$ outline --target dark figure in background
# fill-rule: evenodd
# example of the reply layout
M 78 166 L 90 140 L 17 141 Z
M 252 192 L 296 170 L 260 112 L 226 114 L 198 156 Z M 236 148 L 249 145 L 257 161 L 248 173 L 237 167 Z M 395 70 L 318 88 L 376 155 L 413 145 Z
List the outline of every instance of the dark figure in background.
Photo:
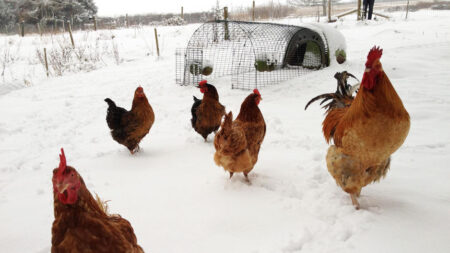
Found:
M 373 8 L 375 0 L 363 0 L 363 13 L 364 19 L 368 19 L 371 20 L 372 18 Z M 369 8 L 368 16 L 367 14 L 367 8 Z

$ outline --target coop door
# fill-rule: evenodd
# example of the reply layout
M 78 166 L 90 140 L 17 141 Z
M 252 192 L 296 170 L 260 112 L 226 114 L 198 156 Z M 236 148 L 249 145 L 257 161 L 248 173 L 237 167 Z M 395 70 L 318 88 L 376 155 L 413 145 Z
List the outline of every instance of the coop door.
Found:
M 321 57 L 321 52 L 320 47 L 316 42 L 312 41 L 304 41 L 299 44 L 294 54 L 289 61 L 289 64 L 295 66 L 301 66 L 310 69 L 318 69 L 322 66 Z

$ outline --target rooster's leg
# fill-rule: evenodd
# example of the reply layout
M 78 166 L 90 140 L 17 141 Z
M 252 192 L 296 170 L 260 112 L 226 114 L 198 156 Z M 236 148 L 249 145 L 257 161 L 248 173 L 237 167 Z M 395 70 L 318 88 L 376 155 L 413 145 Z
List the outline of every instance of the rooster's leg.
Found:
M 233 172 L 228 172 L 230 173 L 230 177 L 229 178 L 231 179 L 233 175 Z
M 350 194 L 352 202 L 352 203 L 355 207 L 356 210 L 359 210 L 360 208 L 360 206 L 357 200 L 356 194 L 355 193 L 351 193 L 353 194 Z

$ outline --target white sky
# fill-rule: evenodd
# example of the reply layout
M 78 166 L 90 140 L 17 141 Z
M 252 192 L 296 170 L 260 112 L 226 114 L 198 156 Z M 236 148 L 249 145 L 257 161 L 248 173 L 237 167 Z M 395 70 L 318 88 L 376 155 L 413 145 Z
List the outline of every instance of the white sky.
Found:
M 186 13 L 210 10 L 216 4 L 216 0 L 94 0 L 98 8 L 98 16 L 109 16 L 129 14 L 161 13 L 179 13 L 182 5 L 184 8 L 184 12 Z M 231 9 L 237 7 L 246 6 L 250 7 L 252 4 L 252 0 L 220 0 L 220 6 L 227 6 Z M 271 0 L 256 0 L 256 5 L 271 2 L 273 1 Z M 287 0 L 272 0 L 276 3 L 285 3 Z

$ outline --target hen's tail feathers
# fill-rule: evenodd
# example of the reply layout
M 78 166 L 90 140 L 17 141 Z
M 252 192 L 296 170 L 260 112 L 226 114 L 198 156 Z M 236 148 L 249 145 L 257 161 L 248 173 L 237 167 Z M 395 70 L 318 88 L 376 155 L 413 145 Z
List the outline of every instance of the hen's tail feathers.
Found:
M 114 107 L 112 108 L 116 107 L 116 104 L 109 98 L 107 98 L 104 100 L 107 104 L 108 102 L 109 107 Z
M 232 126 L 233 116 L 231 110 L 227 115 L 226 113 L 222 126 L 222 128 L 226 129 L 230 129 Z
M 192 117 L 191 122 L 192 127 L 195 128 L 197 120 L 197 110 L 200 105 L 202 101 L 201 99 L 198 99 L 194 96 L 193 95 L 194 102 L 191 109 L 191 113 Z
M 359 87 L 359 80 L 355 76 L 350 73 L 345 71 L 341 72 L 337 72 L 334 76 L 337 80 L 337 89 L 335 93 L 330 93 L 322 94 L 313 98 L 306 104 L 305 109 L 306 110 L 310 104 L 318 100 L 322 100 L 320 104 L 321 105 L 330 100 L 332 100 L 323 106 L 327 111 L 336 108 L 342 108 L 350 105 L 353 99 L 353 94 Z M 358 84 L 354 86 L 348 85 L 347 81 L 349 77 L 352 77 L 358 81 Z

